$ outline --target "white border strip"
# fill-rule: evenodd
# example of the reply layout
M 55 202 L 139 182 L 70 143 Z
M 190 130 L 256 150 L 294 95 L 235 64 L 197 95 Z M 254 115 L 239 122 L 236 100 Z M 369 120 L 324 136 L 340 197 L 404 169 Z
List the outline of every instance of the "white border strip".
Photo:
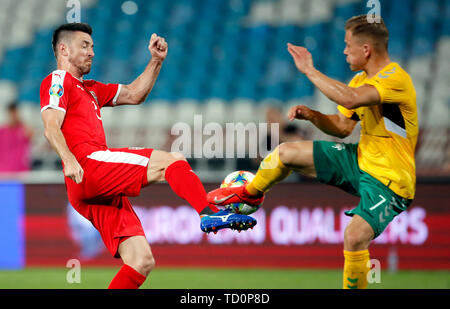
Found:
M 66 112 L 66 110 L 64 108 L 52 106 L 53 105 L 48 105 L 41 108 L 41 113 L 47 109 L 51 108 L 52 109 L 63 111 L 65 114 Z
M 394 133 L 404 138 L 407 138 L 407 134 L 405 129 L 402 128 L 387 118 L 385 117 L 383 117 L 384 122 L 386 130 Z
M 121 91 L 122 85 L 123 84 L 119 84 L 118 87 L 118 89 L 116 94 L 114 98 L 113 97 L 113 101 L 112 104 L 115 105 L 116 105 L 118 97 L 119 97 Z
M 139 155 L 133 153 L 123 152 L 118 152 L 120 151 L 115 152 L 108 150 L 104 151 L 96 151 L 86 157 L 98 161 L 110 163 L 119 163 L 137 165 L 144 166 L 148 166 L 149 158 Z

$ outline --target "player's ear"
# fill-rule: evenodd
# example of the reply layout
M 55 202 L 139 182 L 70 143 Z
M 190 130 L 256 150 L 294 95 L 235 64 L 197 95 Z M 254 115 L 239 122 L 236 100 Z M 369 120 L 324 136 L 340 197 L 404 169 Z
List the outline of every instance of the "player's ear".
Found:
M 61 42 L 61 43 L 58 44 L 58 52 L 60 56 L 68 56 L 69 54 L 69 46 L 66 44 Z
M 363 49 L 364 55 L 366 59 L 369 58 L 372 52 L 373 47 L 370 44 L 366 43 L 364 44 L 363 45 Z

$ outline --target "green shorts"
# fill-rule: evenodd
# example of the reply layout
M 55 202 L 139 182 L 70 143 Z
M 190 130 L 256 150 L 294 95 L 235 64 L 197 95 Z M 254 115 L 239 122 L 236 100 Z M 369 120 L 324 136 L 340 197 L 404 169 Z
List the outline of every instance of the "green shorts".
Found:
M 344 213 L 350 216 L 357 214 L 367 221 L 373 229 L 375 234 L 374 238 L 378 237 L 385 229 L 395 216 L 406 210 L 413 201 L 397 195 L 386 186 L 369 174 L 359 169 L 357 157 L 357 152 L 358 144 L 350 144 L 322 141 L 314 141 L 313 146 L 313 150 L 314 162 L 317 175 L 317 181 L 338 187 L 345 191 L 361 198 L 360 202 L 357 207 Z

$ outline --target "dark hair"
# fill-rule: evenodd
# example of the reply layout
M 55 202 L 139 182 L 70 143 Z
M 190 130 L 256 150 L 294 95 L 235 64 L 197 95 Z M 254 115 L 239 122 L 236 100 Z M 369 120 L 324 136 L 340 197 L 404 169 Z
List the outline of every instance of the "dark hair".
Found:
M 11 102 L 7 105 L 7 109 L 9 112 L 16 111 L 18 108 L 18 103 L 17 101 L 13 101 Z
M 53 32 L 52 43 L 53 50 L 56 57 L 57 51 L 57 46 L 64 34 L 65 33 L 70 32 L 74 32 L 79 31 L 92 35 L 92 29 L 90 25 L 86 23 L 66 23 L 68 24 L 63 24 L 61 25 Z
M 381 16 L 379 22 L 372 22 L 372 23 L 367 20 L 367 15 L 358 15 L 360 16 L 355 16 L 347 20 L 345 27 L 346 30 L 350 30 L 353 36 L 363 36 L 367 37 L 371 39 L 374 46 L 378 51 L 387 51 L 388 48 L 389 32 Z

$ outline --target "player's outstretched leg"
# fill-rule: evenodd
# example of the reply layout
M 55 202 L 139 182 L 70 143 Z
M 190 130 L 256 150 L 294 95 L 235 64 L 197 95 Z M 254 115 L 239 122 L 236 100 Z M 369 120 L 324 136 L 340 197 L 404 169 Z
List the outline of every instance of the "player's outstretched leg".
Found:
M 314 166 L 312 152 L 312 142 L 308 141 L 301 141 L 303 142 L 285 143 L 280 145 L 262 161 L 254 179 L 250 183 L 245 186 L 219 188 L 208 193 L 207 197 L 209 202 L 214 204 L 223 206 L 233 203 L 245 203 L 253 206 L 260 205 L 263 201 L 265 193 L 277 183 L 283 180 L 289 176 L 293 169 L 309 176 L 315 176 Z
M 201 218 L 201 229 L 205 232 L 217 231 L 221 229 L 228 228 L 239 230 L 245 230 L 257 224 L 254 218 L 244 215 L 230 213 L 221 211 L 213 204 L 208 202 L 206 196 L 206 192 L 200 180 L 182 154 L 178 153 L 169 153 L 161 151 L 153 151 L 150 160 L 148 170 L 148 183 L 166 180 L 174 192 L 189 203 L 199 214 Z

